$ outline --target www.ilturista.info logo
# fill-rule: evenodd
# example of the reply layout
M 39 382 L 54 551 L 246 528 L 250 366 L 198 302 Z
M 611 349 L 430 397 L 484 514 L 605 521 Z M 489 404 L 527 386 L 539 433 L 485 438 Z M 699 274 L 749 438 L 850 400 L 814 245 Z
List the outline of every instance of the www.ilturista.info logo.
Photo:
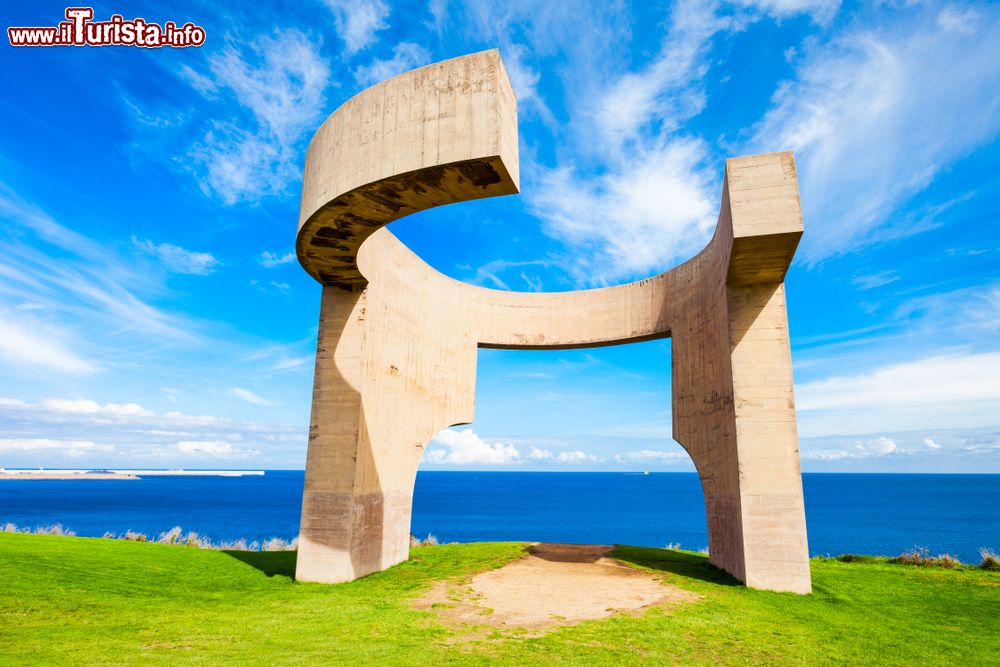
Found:
M 93 21 L 94 11 L 89 7 L 70 7 L 65 10 L 66 20 L 53 27 L 10 27 L 6 30 L 12 47 L 91 46 L 135 46 L 145 48 L 173 47 L 178 48 L 201 46 L 205 42 L 206 34 L 205 29 L 190 22 L 178 27 L 175 22 L 169 21 L 162 25 L 148 22 L 142 18 L 126 20 L 119 14 L 112 15 L 108 21 Z

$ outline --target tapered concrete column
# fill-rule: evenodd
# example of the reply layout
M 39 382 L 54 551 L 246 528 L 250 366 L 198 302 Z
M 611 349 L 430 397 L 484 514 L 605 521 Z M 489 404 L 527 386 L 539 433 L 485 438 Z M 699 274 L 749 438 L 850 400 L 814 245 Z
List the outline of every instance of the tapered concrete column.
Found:
M 296 577 L 301 580 L 331 583 L 351 580 L 359 576 L 358 557 L 353 546 L 357 542 L 372 542 L 371 527 L 373 523 L 377 532 L 380 518 L 371 516 L 371 498 L 376 489 L 360 487 L 367 477 L 359 474 L 359 452 L 368 447 L 361 396 L 366 300 L 364 291 L 324 287 L 322 296 L 314 380 L 313 399 L 298 551 Z
M 742 525 L 744 581 L 750 586 L 804 593 L 811 591 L 805 519 L 795 415 L 784 286 L 780 283 L 728 288 L 730 359 L 732 369 L 736 442 L 739 465 L 740 513 Z

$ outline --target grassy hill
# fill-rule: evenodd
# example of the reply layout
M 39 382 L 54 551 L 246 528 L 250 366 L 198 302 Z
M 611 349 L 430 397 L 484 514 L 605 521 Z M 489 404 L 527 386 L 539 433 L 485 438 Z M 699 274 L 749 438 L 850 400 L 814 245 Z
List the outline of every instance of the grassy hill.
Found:
M 486 543 L 415 548 L 409 562 L 355 582 L 334 586 L 294 583 L 294 552 L 228 552 L 110 540 L 0 533 L 0 664 L 187 663 L 224 664 L 390 664 L 413 665 L 481 664 L 737 664 L 782 664 L 975 665 L 1000 664 L 1000 573 L 875 563 L 853 563 L 816 559 L 812 564 L 814 595 L 800 596 L 749 590 L 707 564 L 705 556 L 686 552 L 627 547 L 616 549 L 614 557 L 657 572 L 670 584 L 699 593 L 700 600 L 670 610 L 651 608 L 636 616 L 623 615 L 552 629 L 541 637 L 510 629 L 476 632 L 443 624 L 433 612 L 414 609 L 410 602 L 438 580 L 461 577 L 510 562 L 523 554 L 524 544 Z

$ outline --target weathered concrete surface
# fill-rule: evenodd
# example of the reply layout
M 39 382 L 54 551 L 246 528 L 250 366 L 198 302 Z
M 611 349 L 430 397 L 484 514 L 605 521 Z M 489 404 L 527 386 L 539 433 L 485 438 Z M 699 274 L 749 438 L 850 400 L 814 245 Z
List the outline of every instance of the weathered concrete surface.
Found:
M 673 336 L 673 435 L 691 455 L 703 484 L 707 510 L 711 561 L 753 587 L 807 593 L 810 583 L 783 280 L 802 231 L 795 165 L 790 152 L 727 160 L 718 226 L 708 246 L 696 257 L 666 273 L 628 285 L 574 292 L 529 294 L 497 291 L 454 281 L 431 268 L 382 227 L 406 214 L 447 203 L 518 192 L 516 101 L 496 50 L 430 65 L 366 89 L 330 116 L 313 139 L 307 155 L 297 249 L 302 266 L 324 284 L 297 571 L 300 581 L 341 582 L 386 568 L 407 558 L 413 485 L 423 447 L 441 428 L 473 421 L 477 347 L 550 349 L 598 346 Z

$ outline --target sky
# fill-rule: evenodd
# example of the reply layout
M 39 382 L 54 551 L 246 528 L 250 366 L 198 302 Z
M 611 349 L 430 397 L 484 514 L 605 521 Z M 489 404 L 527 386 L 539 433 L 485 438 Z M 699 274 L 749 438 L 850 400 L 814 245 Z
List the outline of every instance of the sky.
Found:
M 519 100 L 521 194 L 430 210 L 395 222 L 389 229 L 441 273 L 475 284 L 512 291 L 560 291 L 626 283 L 662 272 L 697 254 L 715 228 L 725 158 L 790 149 L 796 158 L 806 232 L 786 281 L 802 466 L 805 471 L 922 472 L 1000 472 L 1000 9 L 988 3 L 854 3 L 835 0 L 737 0 L 733 2 L 536 2 L 337 0 L 230 3 L 117 1 L 92 3 L 97 21 L 118 13 L 160 24 L 192 22 L 205 29 L 205 45 L 183 49 L 118 47 L 13 48 L 3 39 L 0 55 L 0 467 L 165 467 L 301 469 L 305 461 L 320 288 L 296 263 L 294 245 L 305 148 L 318 125 L 348 98 L 375 82 L 424 64 L 498 47 Z M 480 350 L 475 423 L 440 433 L 426 448 L 422 469 L 692 471 L 691 459 L 670 437 L 670 340 L 562 352 Z M 2 26 L 56 26 L 66 5 L 40 0 L 3 3 Z

